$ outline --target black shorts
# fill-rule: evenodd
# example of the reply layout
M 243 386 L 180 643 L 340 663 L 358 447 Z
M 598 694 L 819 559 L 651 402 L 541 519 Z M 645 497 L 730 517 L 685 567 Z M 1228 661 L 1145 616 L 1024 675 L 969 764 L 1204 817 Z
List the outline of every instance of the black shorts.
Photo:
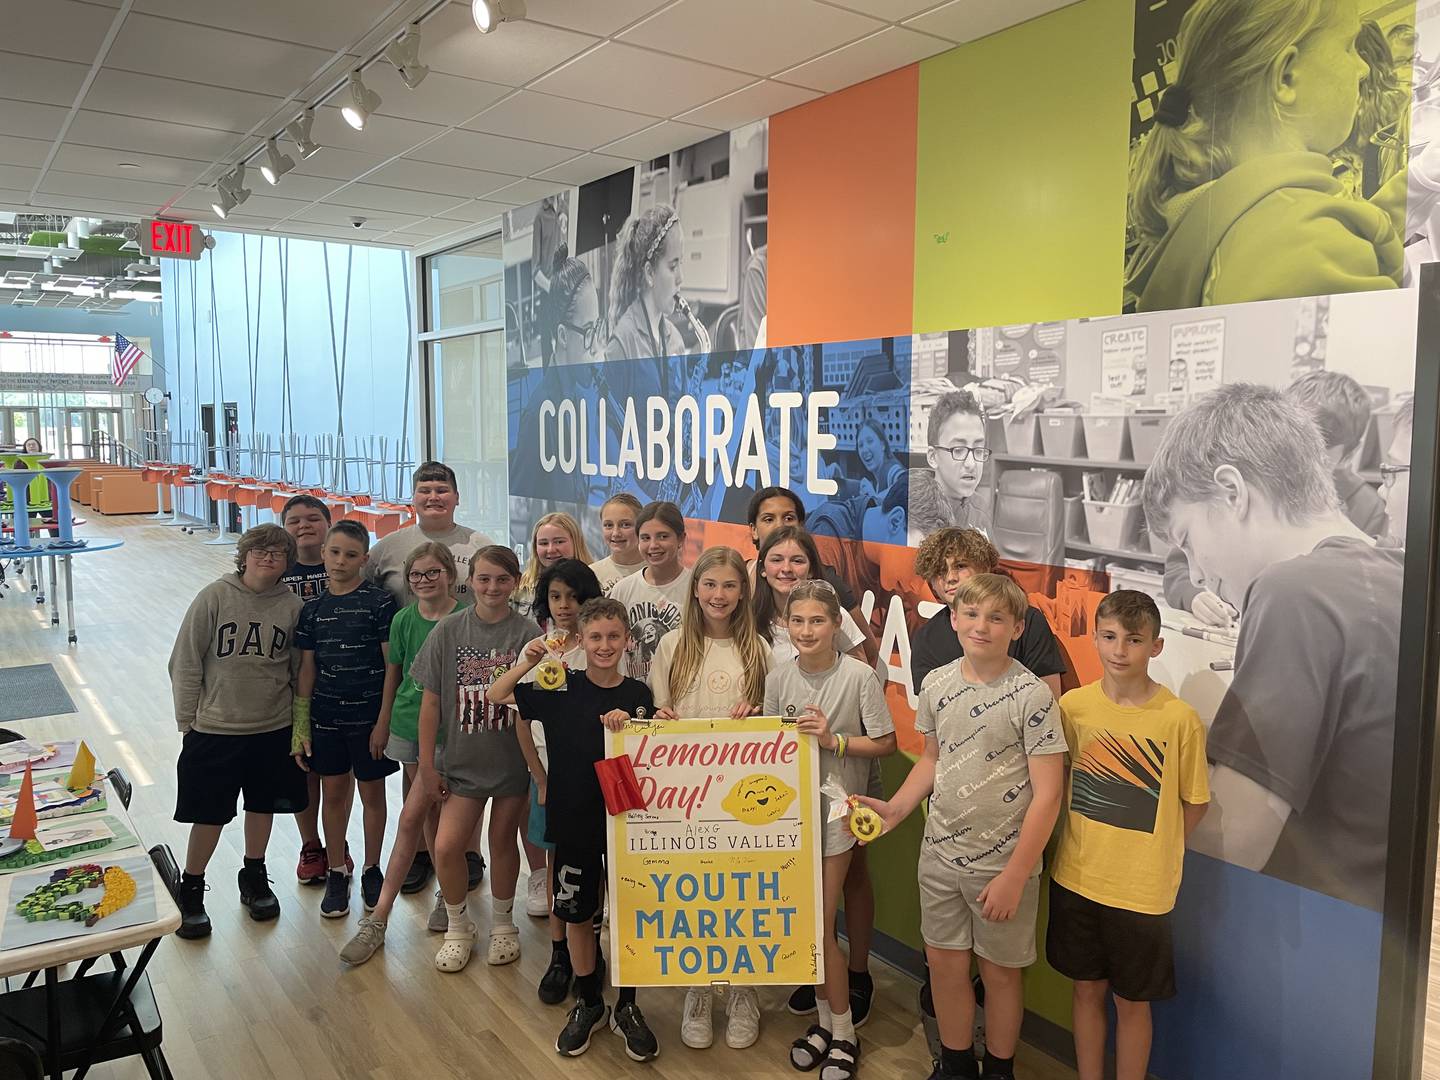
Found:
M 553 911 L 563 922 L 579 924 L 591 922 L 600 908 L 606 877 L 606 862 L 604 848 L 590 849 L 558 843 L 553 854 L 553 868 L 552 891 L 554 899 Z
M 1120 998 L 1136 1002 L 1163 1000 L 1176 996 L 1171 925 L 1169 915 L 1150 915 L 1104 905 L 1066 889 L 1052 880 L 1050 884 L 1046 957 L 1053 969 L 1074 981 L 1108 981 L 1113 992 Z
M 386 757 L 376 760 L 370 753 L 369 742 L 373 728 L 352 726 L 341 728 L 312 728 L 311 737 L 312 752 L 308 760 L 311 770 L 323 777 L 340 776 L 352 772 L 358 781 L 382 780 L 400 769 L 399 763 Z
M 305 775 L 290 755 L 291 731 L 289 725 L 271 732 L 251 734 L 224 735 L 190 731 L 185 734 L 177 764 L 177 797 L 175 820 L 183 823 L 224 826 L 236 816 L 237 797 L 243 792 L 246 812 L 292 814 L 305 810 L 309 802 Z

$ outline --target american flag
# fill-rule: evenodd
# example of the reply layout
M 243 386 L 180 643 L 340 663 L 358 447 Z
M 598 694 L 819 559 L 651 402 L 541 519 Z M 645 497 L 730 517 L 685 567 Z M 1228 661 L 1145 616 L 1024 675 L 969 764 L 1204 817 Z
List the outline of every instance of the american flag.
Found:
M 112 383 L 119 388 L 133 370 L 138 361 L 144 354 L 140 348 L 121 335 L 117 333 L 115 337 L 112 367 Z

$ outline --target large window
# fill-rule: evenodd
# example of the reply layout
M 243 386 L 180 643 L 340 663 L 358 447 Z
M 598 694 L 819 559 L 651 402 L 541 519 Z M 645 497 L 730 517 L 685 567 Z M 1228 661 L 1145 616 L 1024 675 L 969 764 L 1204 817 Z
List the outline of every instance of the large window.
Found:
M 445 462 L 455 470 L 461 491 L 457 519 L 503 543 L 509 537 L 506 391 L 502 271 L 498 233 L 423 259 L 421 275 L 425 290 L 421 339 L 426 389 L 425 442 L 428 456 Z

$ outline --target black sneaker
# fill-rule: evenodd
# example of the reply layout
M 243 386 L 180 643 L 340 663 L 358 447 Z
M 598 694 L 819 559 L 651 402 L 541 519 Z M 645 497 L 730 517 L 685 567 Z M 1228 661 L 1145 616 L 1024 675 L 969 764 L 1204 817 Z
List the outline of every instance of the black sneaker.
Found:
M 643 1014 L 635 1002 L 631 1001 L 617 1005 L 611 1014 L 610 1029 L 625 1040 L 625 1052 L 633 1061 L 642 1062 L 653 1060 L 659 1053 L 658 1041 L 646 1022 Z
M 208 937 L 212 931 L 212 926 L 204 905 L 204 893 L 208 890 L 203 875 L 195 876 L 185 875 L 181 880 L 178 904 L 183 919 L 175 934 L 182 939 L 191 940 Z
M 384 882 L 384 875 L 378 866 L 370 866 L 363 871 L 361 878 L 362 903 L 367 914 L 373 911 L 380 901 L 380 897 Z
M 401 886 L 401 893 L 408 895 L 422 891 L 428 883 L 433 873 L 433 865 L 429 851 L 420 851 L 416 854 Z
M 486 866 L 484 858 L 480 853 L 473 851 L 467 851 L 465 856 L 468 874 L 467 891 L 473 891 L 478 888 L 483 880 Z
M 874 995 L 874 984 L 869 972 L 858 972 L 850 971 L 848 975 L 849 983 L 849 1001 L 853 1023 L 857 1029 L 865 1024 L 871 1013 Z
M 242 906 L 246 908 L 254 921 L 268 921 L 276 918 L 280 910 L 278 899 L 271 888 L 270 882 L 263 865 L 253 868 L 242 868 L 238 874 L 238 889 Z
M 327 876 L 325 894 L 320 906 L 320 912 L 323 918 L 340 918 L 349 914 L 349 893 L 351 880 L 349 876 L 339 870 L 329 870 Z
M 792 1014 L 799 1016 L 809 1015 L 817 1011 L 816 995 L 814 986 L 800 986 L 795 989 L 787 1000 L 786 1008 Z
M 542 1002 L 549 1005 L 558 1004 L 564 1001 L 569 994 L 573 975 L 573 968 L 568 951 L 560 949 L 552 949 L 552 958 L 539 984 L 538 995 Z
M 573 1057 L 583 1054 L 590 1044 L 592 1034 L 594 1029 L 604 1023 L 608 1014 L 608 1007 L 602 1002 L 591 1007 L 577 1002 L 568 1015 L 566 1024 L 557 1039 L 556 1048 L 560 1054 Z

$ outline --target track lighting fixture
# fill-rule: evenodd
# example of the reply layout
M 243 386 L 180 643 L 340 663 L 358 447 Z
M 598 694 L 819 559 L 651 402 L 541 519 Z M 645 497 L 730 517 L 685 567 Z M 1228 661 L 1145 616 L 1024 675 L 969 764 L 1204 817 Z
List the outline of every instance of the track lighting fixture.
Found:
M 369 118 L 380 106 L 381 100 L 379 95 L 365 86 L 358 71 L 350 75 L 347 86 L 349 101 L 341 107 L 341 115 L 351 127 L 357 130 L 363 130 Z
M 310 158 L 321 149 L 320 145 L 313 141 L 311 134 L 314 118 L 314 110 L 306 110 L 286 127 L 285 132 L 294 144 L 302 160 Z
M 280 179 L 295 167 L 295 162 L 291 157 L 281 152 L 276 138 L 272 137 L 265 144 L 266 159 L 260 166 L 261 175 L 272 186 L 277 185 Z
M 526 18 L 526 6 L 524 0 L 472 0 L 472 14 L 477 28 L 483 33 L 489 33 L 496 29 L 501 23 L 520 20 Z
M 402 80 L 410 90 L 416 89 L 429 73 L 430 69 L 419 62 L 419 55 L 421 36 L 417 29 L 409 27 L 401 37 L 386 48 L 384 56 L 397 70 Z
M 223 221 L 234 208 L 247 200 L 251 193 L 244 185 L 246 169 L 245 162 L 239 162 L 231 172 L 221 177 L 216 186 L 219 197 L 212 205 L 212 209 Z

